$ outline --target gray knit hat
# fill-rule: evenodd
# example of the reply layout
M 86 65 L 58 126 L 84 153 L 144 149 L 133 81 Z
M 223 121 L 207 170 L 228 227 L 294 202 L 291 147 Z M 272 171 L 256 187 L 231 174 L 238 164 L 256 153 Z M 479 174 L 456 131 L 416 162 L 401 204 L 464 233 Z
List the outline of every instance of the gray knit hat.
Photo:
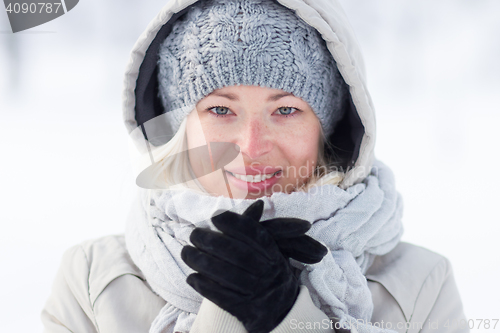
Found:
M 306 101 L 317 115 L 327 136 L 332 133 L 335 125 L 343 114 L 343 106 L 347 88 L 324 41 L 315 28 L 308 25 L 291 10 L 271 0 L 204 0 L 193 5 L 186 14 L 175 23 L 171 32 L 160 46 L 158 65 L 159 94 L 165 111 L 170 113 L 173 128 L 176 132 L 181 123 L 197 102 L 215 90 L 223 87 L 237 85 L 253 85 L 284 90 Z

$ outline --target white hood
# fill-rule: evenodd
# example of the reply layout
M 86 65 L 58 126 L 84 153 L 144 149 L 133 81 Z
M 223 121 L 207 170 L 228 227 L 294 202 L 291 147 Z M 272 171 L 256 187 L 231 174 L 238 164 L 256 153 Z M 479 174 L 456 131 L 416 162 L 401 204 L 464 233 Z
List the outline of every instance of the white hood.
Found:
M 346 177 L 339 186 L 344 189 L 364 179 L 369 173 L 374 159 L 375 125 L 374 108 L 366 86 L 364 63 L 353 31 L 342 8 L 337 0 L 278 0 L 280 4 L 295 11 L 300 18 L 318 30 L 337 64 L 339 70 L 350 89 L 352 100 L 351 109 L 340 122 L 335 132 L 328 140 L 339 149 L 336 153 L 345 155 L 351 160 L 346 166 Z M 123 99 L 123 113 L 125 124 L 129 134 L 149 120 L 164 113 L 157 94 L 156 62 L 159 45 L 168 35 L 175 20 L 185 13 L 185 9 L 197 1 L 190 0 L 175 0 L 169 2 L 150 23 L 133 48 L 130 60 L 127 66 L 125 77 Z M 163 137 L 162 144 L 166 143 L 173 135 L 169 130 L 169 125 L 165 124 L 165 132 L 157 136 Z M 153 138 L 149 137 L 149 144 L 157 145 Z M 144 143 L 137 143 L 138 147 Z

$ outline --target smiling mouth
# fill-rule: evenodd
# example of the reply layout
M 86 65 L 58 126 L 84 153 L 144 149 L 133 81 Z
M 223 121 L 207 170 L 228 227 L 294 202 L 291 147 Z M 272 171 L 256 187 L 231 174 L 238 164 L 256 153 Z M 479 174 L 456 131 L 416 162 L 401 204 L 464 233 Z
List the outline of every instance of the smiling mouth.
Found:
M 255 176 L 249 175 L 244 175 L 236 174 L 226 170 L 229 174 L 238 179 L 251 183 L 258 183 L 264 181 L 273 177 L 282 171 L 283 170 L 279 170 L 271 174 L 253 175 Z

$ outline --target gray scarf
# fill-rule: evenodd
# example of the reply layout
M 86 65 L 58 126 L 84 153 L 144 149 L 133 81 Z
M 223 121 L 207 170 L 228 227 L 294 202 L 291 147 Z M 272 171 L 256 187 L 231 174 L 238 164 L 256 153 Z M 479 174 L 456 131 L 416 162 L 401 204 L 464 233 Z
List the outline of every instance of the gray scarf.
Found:
M 364 181 L 343 190 L 333 185 L 325 185 L 312 188 L 309 192 L 277 193 L 261 199 L 265 202 L 262 220 L 278 217 L 292 217 L 304 219 L 313 224 L 307 234 L 329 247 L 329 252 L 319 264 L 305 265 L 292 260 L 293 265 L 302 269 L 300 280 L 309 290 L 314 304 L 328 316 L 340 318 L 340 324 L 361 319 L 369 323 L 373 310 L 372 298 L 364 275 L 376 256 L 386 254 L 397 245 L 403 232 L 401 220 L 403 207 L 401 196 L 396 190 L 392 171 L 380 161 L 375 162 L 370 174 Z M 204 195 L 190 190 L 166 191 L 152 191 L 149 199 L 148 190 L 140 190 L 136 205 L 129 216 L 126 234 L 127 247 L 134 262 L 142 271 L 153 290 L 167 302 L 154 321 L 149 333 L 172 332 L 189 332 L 203 299 L 200 295 L 185 282 L 186 277 L 193 272 L 179 257 L 183 245 L 190 244 L 189 235 L 195 227 L 215 229 L 209 218 L 218 210 L 231 210 L 241 214 L 254 200 L 234 199 Z M 373 329 L 383 331 L 377 328 L 357 326 L 359 333 L 369 332 Z

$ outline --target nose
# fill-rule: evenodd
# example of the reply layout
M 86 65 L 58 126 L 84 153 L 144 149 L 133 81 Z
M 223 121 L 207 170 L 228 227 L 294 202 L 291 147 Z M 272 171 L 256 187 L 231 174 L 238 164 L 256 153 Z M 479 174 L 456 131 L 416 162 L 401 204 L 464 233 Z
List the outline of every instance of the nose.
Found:
M 273 145 L 270 132 L 269 127 L 262 119 L 254 118 L 255 119 L 250 119 L 246 122 L 241 130 L 239 137 L 236 143 L 240 148 L 240 151 L 250 159 L 255 160 L 266 154 L 272 150 Z

